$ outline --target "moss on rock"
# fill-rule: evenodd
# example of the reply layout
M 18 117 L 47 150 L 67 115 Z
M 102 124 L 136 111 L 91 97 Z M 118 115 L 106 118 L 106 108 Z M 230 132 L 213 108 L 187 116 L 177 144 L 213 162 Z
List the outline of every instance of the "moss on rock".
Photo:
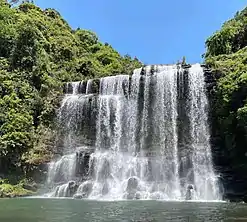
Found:
M 5 180 L 1 180 L 0 183 L 0 198 L 7 198 L 22 197 L 31 196 L 36 194 L 36 189 L 33 189 L 32 186 L 27 186 L 25 183 L 21 182 L 19 184 L 13 185 L 7 182 L 9 181 Z

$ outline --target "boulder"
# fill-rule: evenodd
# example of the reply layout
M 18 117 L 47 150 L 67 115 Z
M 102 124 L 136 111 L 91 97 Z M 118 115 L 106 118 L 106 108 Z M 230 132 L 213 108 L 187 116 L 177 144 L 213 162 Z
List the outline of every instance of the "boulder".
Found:
M 125 197 L 128 199 L 137 199 L 135 198 L 139 196 L 138 193 L 136 197 L 136 195 L 138 188 L 138 179 L 136 177 L 132 177 L 128 179 L 126 191 Z
M 136 177 L 132 177 L 128 179 L 127 188 L 127 192 L 128 192 L 132 191 L 137 190 L 138 184 L 138 179 Z
M 136 192 L 134 198 L 135 199 L 137 200 L 141 199 L 141 194 L 138 192 Z
M 77 195 L 83 196 L 81 197 L 83 198 L 87 198 L 90 194 L 92 191 L 92 189 L 93 185 L 91 181 L 87 181 L 83 183 L 79 186 L 76 196 Z
M 34 191 L 32 192 L 37 192 L 38 187 L 36 183 L 31 183 L 29 184 L 23 184 L 22 187 L 27 190 Z
M 68 197 L 72 197 L 76 192 L 78 188 L 78 186 L 75 181 L 69 181 L 68 184 L 68 188 L 67 195 Z
M 187 186 L 186 195 L 185 199 L 188 200 L 192 200 L 193 198 L 194 186 L 191 184 L 190 184 Z
M 76 194 L 72 197 L 75 199 L 83 199 L 84 197 L 84 196 L 80 194 Z

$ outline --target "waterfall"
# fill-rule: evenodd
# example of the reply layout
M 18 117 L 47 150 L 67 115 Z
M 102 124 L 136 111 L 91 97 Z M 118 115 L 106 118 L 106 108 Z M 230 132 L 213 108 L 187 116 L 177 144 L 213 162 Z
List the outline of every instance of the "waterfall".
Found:
M 92 89 L 93 81 L 91 78 L 90 80 L 88 80 L 86 87 L 86 94 L 88 94 L 92 93 Z
M 191 137 L 191 146 L 193 150 L 192 161 L 193 168 L 194 174 L 194 183 L 197 187 L 197 191 L 198 199 L 219 199 L 219 191 L 217 185 L 217 179 L 215 176 L 212 163 L 210 140 L 207 111 L 208 107 L 208 101 L 205 92 L 205 87 L 204 74 L 202 69 L 199 64 L 197 64 L 192 66 L 189 75 L 189 87 L 190 91 L 189 98 L 190 96 L 189 105 L 190 133 Z
M 101 199 L 148 199 L 181 200 L 189 199 L 196 200 L 220 200 L 221 196 L 218 187 L 218 178 L 214 171 L 212 162 L 208 121 L 208 103 L 206 93 L 203 69 L 197 64 L 185 69 L 177 65 L 164 65 L 148 66 L 135 70 L 132 76 L 126 75 L 109 76 L 96 80 L 69 83 L 66 87 L 66 93 L 58 113 L 58 121 L 61 126 L 59 136 L 63 156 L 50 164 L 47 183 L 53 192 L 48 195 L 59 197 L 64 196 L 73 196 L 78 198 Z M 92 94 L 93 88 L 98 87 L 98 94 Z

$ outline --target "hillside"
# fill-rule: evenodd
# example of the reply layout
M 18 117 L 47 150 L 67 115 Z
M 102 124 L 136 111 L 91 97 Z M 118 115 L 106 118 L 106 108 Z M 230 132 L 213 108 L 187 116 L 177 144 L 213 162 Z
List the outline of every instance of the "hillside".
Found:
M 217 165 L 221 166 L 223 171 L 231 181 L 229 186 L 235 189 L 236 192 L 246 192 L 247 186 L 247 179 L 246 175 L 247 165 L 247 88 L 247 7 L 243 11 L 236 13 L 234 18 L 224 23 L 221 29 L 208 38 L 206 42 L 207 50 L 205 54 L 205 61 L 213 71 L 214 80 L 216 84 L 213 88 L 211 92 L 212 99 L 211 103 L 212 107 L 213 132 L 212 139 L 214 145 L 219 152 L 219 155 L 215 161 Z
M 31 3 L 24 3 L 16 7 L 11 7 L 6 0 L 0 0 L 0 96 L 0 161 L 1 177 L 15 181 L 29 174 L 35 167 L 50 160 L 52 156 L 52 148 L 55 142 L 54 125 L 55 113 L 60 101 L 59 97 L 62 93 L 62 87 L 64 82 L 81 80 L 116 74 L 130 74 L 134 68 L 140 67 L 141 63 L 136 58 L 132 59 L 129 55 L 122 56 L 107 43 L 101 43 L 96 34 L 90 31 L 81 29 L 73 30 L 57 11 L 52 9 L 47 9 L 43 10 Z

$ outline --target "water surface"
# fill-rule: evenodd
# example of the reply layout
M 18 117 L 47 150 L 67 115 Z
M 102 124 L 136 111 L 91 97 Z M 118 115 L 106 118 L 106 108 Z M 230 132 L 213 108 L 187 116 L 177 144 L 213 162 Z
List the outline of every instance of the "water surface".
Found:
M 107 222 L 116 221 L 126 222 L 149 221 L 155 222 L 164 221 L 187 221 L 211 221 L 215 222 L 226 221 L 247 221 L 247 205 L 245 204 L 225 203 L 221 202 L 210 203 L 188 202 L 174 202 L 152 201 L 114 201 L 110 202 L 83 200 L 61 199 L 0 199 L 0 222 L 67 222 L 98 221 L 103 221 Z

